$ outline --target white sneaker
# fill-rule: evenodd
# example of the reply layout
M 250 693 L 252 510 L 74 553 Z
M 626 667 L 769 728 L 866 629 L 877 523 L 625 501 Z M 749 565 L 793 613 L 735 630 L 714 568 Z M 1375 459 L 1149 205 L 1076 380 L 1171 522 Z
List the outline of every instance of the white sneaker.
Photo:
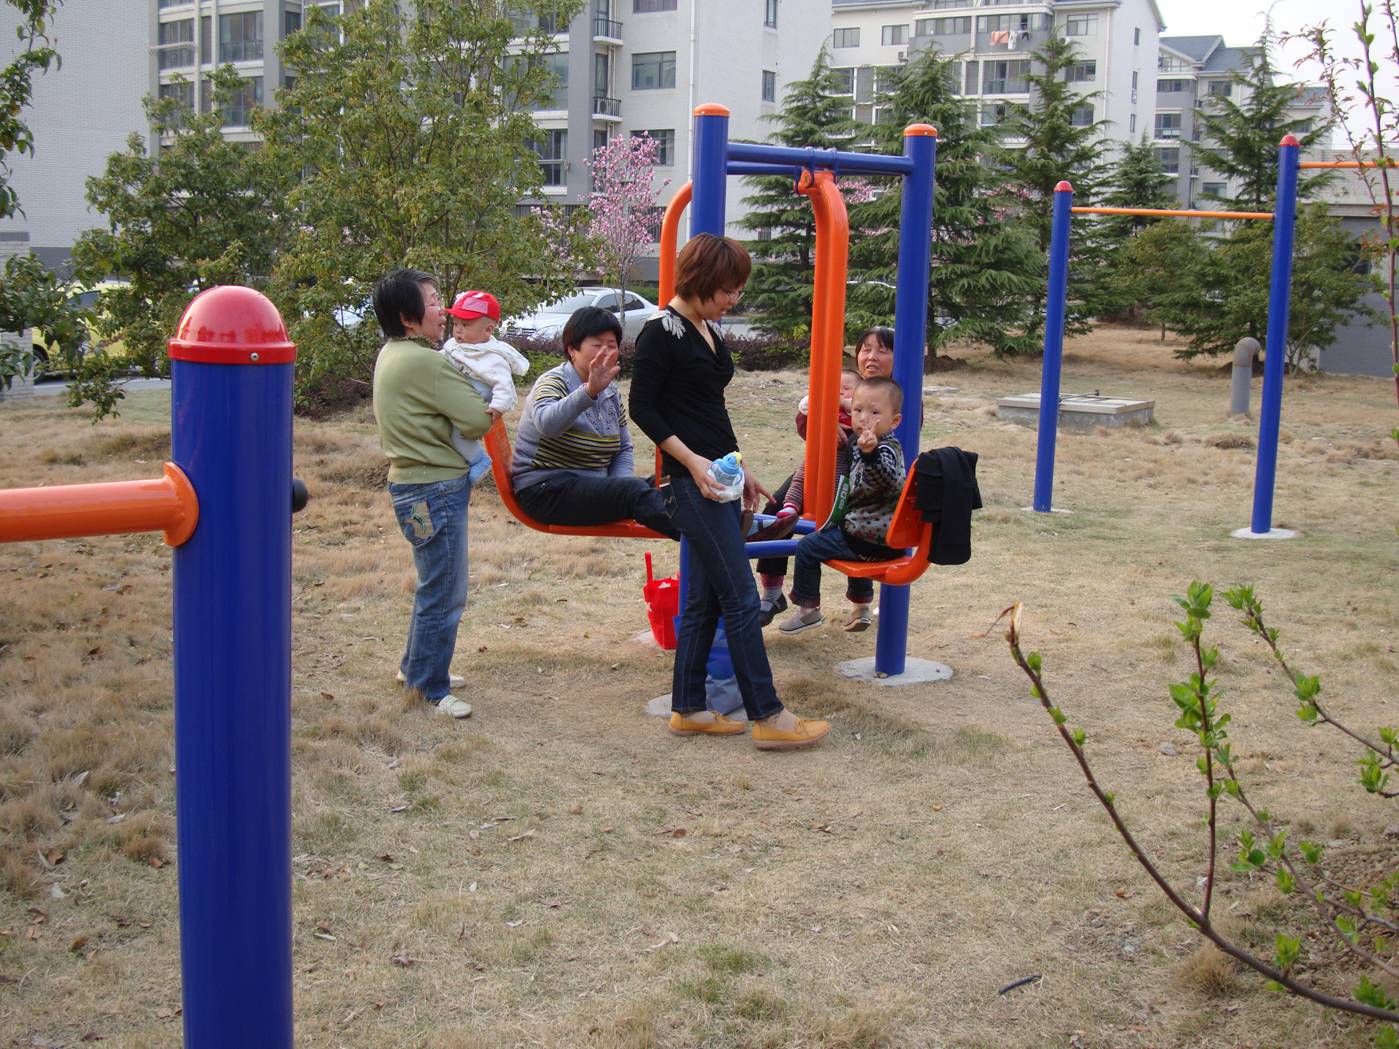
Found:
M 780 624 L 779 631 L 784 636 L 793 636 L 822 625 L 826 621 L 819 607 L 805 609 L 798 607 L 793 614 Z
M 473 711 L 470 704 L 449 694 L 441 698 L 435 705 L 438 714 L 459 719 L 469 717 Z
M 466 683 L 464 677 L 449 673 L 449 687 L 454 688 L 463 687 Z M 406 678 L 401 670 L 396 672 L 395 677 L 400 684 L 406 684 Z

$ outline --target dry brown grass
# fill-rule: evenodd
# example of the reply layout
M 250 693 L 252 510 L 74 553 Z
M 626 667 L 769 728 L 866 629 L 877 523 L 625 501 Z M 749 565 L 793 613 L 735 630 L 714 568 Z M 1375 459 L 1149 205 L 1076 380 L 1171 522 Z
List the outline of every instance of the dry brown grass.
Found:
M 643 544 L 539 535 L 507 518 L 491 490 L 477 491 L 471 513 L 472 594 L 456 656 L 477 715 L 460 726 L 430 717 L 393 684 L 413 573 L 380 487 L 383 471 L 368 413 L 297 425 L 297 468 L 314 497 L 294 523 L 294 934 L 298 1045 L 321 1047 L 724 1047 L 1361 1046 L 1367 1037 L 1210 960 L 1126 856 L 989 625 L 1011 599 L 1026 600 L 1025 634 L 1108 783 L 1169 874 L 1187 886 L 1202 869 L 1194 756 L 1176 730 L 1163 682 L 1185 673 L 1169 598 L 1194 577 L 1256 583 L 1298 663 L 1321 671 L 1332 703 L 1362 726 L 1393 720 L 1399 460 L 1381 438 L 1393 423 L 1392 388 L 1378 381 L 1314 376 L 1288 386 L 1275 520 L 1303 534 L 1291 544 L 1240 543 L 1226 535 L 1250 519 L 1254 425 L 1228 418 L 1228 374 L 1171 360 L 1153 334 L 1108 330 L 1070 345 L 1063 387 L 1154 398 L 1156 427 L 1060 437 L 1055 501 L 1073 515 L 1028 516 L 1035 434 L 995 418 L 994 397 L 1038 388 L 1038 367 L 966 354 L 967 366 L 929 380 L 960 389 L 925 397 L 925 442 L 978 450 L 983 498 L 970 565 L 932 570 L 913 588 L 910 652 L 952 664 L 957 676 L 942 685 L 889 690 L 836 679 L 833 663 L 871 653 L 874 636 L 825 631 L 768 645 L 781 693 L 797 711 L 831 715 L 833 738 L 812 754 L 760 755 L 742 740 L 673 739 L 640 706 L 669 687 L 669 658 L 639 643 Z M 0 1042 L 17 1045 L 98 1035 L 114 1047 L 180 1044 L 170 707 L 169 554 L 153 535 L 0 546 Z M 1322 732 L 1303 732 L 1259 649 L 1221 615 L 1213 622 L 1236 746 L 1258 799 L 1343 855 L 1375 840 L 1393 816 L 1354 789 L 1351 753 Z M 135 395 L 121 420 L 100 423 L 45 403 L 0 411 L 0 487 L 154 476 L 168 448 L 168 420 L 154 396 Z M 729 400 L 746 451 L 762 479 L 775 484 L 799 452 L 789 421 L 802 376 L 740 373 Z M 1281 916 L 1253 885 L 1227 877 L 1215 901 L 1264 952 Z M 1044 980 L 1001 996 L 996 989 L 1034 972 Z M 674 548 L 654 544 L 660 570 L 673 570 Z

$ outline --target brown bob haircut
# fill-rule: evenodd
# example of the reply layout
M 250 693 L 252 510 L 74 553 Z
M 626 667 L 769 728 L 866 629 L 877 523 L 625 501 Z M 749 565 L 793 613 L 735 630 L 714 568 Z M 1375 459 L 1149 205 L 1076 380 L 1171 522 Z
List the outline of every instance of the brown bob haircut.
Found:
M 735 239 L 702 233 L 690 239 L 678 255 L 674 291 L 679 297 L 697 302 L 712 299 L 718 292 L 740 290 L 748 280 L 751 270 L 751 259 L 747 250 Z

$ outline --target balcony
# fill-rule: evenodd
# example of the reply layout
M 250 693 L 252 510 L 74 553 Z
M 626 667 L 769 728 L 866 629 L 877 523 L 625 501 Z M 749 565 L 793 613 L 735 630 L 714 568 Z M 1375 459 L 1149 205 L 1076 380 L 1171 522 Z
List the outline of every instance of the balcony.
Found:
M 602 96 L 594 96 L 592 100 L 592 113 L 594 117 L 620 122 L 620 100 Z
M 622 32 L 622 25 L 620 21 L 599 17 L 593 18 L 592 38 L 595 43 L 601 43 L 614 44 L 619 46 L 623 43 Z

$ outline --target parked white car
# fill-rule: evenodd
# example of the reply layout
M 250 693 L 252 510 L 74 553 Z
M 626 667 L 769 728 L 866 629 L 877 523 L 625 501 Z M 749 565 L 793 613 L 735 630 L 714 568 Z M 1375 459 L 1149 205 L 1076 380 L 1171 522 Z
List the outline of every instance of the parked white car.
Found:
M 507 318 L 500 327 L 503 336 L 547 340 L 558 339 L 570 316 L 578 309 L 589 306 L 606 309 L 622 317 L 625 341 L 634 341 L 643 324 L 659 311 L 655 305 L 642 297 L 629 291 L 625 292 L 625 314 L 619 314 L 616 289 L 601 287 L 583 287 L 562 298 L 539 306 L 534 312 Z

